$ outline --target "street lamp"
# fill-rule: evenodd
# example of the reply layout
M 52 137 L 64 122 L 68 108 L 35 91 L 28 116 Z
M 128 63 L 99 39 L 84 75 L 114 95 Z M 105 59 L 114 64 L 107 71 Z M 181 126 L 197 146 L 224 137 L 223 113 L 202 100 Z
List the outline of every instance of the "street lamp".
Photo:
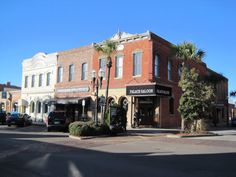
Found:
M 97 75 L 95 70 L 92 71 L 91 76 L 92 74 L 92 78 L 93 90 L 95 86 L 96 87 L 95 96 L 96 96 L 95 115 L 95 123 L 97 127 L 98 123 L 98 88 L 101 88 L 102 86 L 102 81 L 104 76 L 104 72 L 103 69 L 100 69 L 98 73 L 98 77 L 95 75 Z

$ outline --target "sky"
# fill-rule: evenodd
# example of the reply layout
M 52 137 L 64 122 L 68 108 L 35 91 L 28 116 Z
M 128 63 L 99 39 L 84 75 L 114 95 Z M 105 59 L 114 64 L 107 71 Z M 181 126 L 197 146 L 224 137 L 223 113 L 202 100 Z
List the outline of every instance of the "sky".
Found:
M 112 0 L 12 0 L 0 0 L 0 59 L 1 63 L 0 74 L 0 83 L 5 83 L 9 81 L 13 84 L 21 86 L 22 61 L 27 58 L 30 58 L 38 52 L 50 53 L 68 49 L 75 48 L 95 42 L 99 42 L 112 36 L 119 30 L 123 32 L 132 33 L 142 33 L 148 30 L 151 31 L 174 44 L 178 44 L 184 41 L 189 41 L 194 43 L 206 52 L 204 60 L 208 67 L 223 75 L 229 79 L 229 91 L 236 90 L 236 0 L 120 0 L 118 1 Z

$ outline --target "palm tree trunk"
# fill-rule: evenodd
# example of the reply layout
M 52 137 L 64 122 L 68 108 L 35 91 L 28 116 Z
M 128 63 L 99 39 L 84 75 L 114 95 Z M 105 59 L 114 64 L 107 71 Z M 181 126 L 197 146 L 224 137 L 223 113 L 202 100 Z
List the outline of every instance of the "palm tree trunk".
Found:
M 108 102 L 108 97 L 109 85 L 110 75 L 110 71 L 112 64 L 112 62 L 111 57 L 108 57 L 107 60 L 107 64 L 108 72 L 106 86 L 105 102 L 105 107 L 103 116 L 102 123 L 103 125 L 105 122 L 105 116 L 108 109 L 107 107 L 108 105 L 107 100 Z

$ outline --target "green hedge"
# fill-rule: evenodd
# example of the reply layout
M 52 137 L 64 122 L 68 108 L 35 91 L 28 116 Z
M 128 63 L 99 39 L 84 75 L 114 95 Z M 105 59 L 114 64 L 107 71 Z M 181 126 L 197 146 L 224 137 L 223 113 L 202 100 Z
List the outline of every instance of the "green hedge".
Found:
M 110 130 L 108 126 L 106 125 L 98 125 L 97 127 L 93 121 L 84 122 L 80 121 L 78 121 L 71 123 L 69 126 L 69 131 L 70 135 L 77 136 L 90 136 L 103 135 L 110 134 Z

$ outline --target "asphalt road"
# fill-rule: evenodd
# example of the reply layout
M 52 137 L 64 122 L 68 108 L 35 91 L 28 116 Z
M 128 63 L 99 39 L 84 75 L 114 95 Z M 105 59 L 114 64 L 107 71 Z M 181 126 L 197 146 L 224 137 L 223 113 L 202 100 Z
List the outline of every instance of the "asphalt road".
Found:
M 68 134 L 64 133 L 53 132 L 47 133 L 44 128 L 38 127 L 28 127 L 19 129 L 0 126 L 0 177 L 198 177 L 202 176 L 207 177 L 236 177 L 235 167 L 236 163 L 236 141 L 192 139 L 171 139 L 167 138 L 163 135 L 147 136 L 130 136 L 116 137 L 100 138 L 85 140 L 77 140 L 68 138 Z

